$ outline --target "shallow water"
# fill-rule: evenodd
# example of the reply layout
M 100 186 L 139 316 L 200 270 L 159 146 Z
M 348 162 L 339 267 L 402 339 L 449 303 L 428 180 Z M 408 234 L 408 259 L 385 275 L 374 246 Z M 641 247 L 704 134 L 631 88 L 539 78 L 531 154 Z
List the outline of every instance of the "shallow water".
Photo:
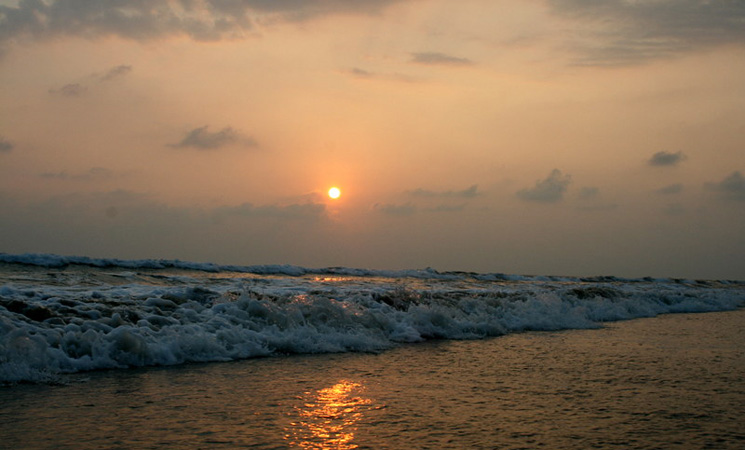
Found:
M 697 448 L 732 449 L 745 447 L 745 430 L 741 425 L 745 412 L 745 309 L 732 312 L 672 315 L 610 324 L 603 329 L 521 333 L 479 341 L 441 341 L 402 346 L 379 354 L 341 354 L 263 358 L 244 361 L 68 375 L 66 385 L 22 385 L 0 388 L 0 447 L 79 449 L 114 448 L 301 448 L 314 449 L 449 448 L 506 449 L 531 448 Z

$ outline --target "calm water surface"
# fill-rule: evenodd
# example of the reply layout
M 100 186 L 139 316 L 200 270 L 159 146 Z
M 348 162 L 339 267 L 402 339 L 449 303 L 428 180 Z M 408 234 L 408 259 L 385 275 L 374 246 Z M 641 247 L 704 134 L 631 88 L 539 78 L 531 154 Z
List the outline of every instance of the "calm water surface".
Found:
M 734 312 L 667 316 L 610 324 L 604 329 L 519 334 L 481 341 L 447 341 L 405 346 L 379 354 L 348 354 L 282 357 L 179 367 L 91 373 L 71 376 L 63 386 L 23 385 L 0 388 L 0 448 L 98 449 L 109 448 L 401 449 L 633 448 L 638 449 L 745 449 L 745 310 Z

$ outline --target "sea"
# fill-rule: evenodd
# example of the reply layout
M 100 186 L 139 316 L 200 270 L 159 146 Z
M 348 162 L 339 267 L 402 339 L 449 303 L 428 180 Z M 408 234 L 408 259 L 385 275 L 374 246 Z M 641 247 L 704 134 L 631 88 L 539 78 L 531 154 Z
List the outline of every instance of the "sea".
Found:
M 229 449 L 233 448 L 274 449 L 745 449 L 745 281 L 651 278 L 533 276 L 421 270 L 373 270 L 339 267 L 314 269 L 288 265 L 241 266 L 168 260 L 122 260 L 40 254 L 0 254 L 0 449 Z

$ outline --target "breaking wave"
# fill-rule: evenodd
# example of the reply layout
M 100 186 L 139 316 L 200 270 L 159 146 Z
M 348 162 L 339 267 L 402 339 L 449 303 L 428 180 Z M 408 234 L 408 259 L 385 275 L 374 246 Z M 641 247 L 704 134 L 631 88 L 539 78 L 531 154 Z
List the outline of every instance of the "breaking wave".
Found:
M 535 277 L 436 271 L 432 269 L 405 271 L 380 271 L 346 268 L 309 269 L 295 266 L 232 266 L 159 260 L 131 261 L 50 255 L 0 255 L 0 383 L 56 380 L 61 374 L 92 370 L 231 360 L 292 353 L 377 352 L 402 343 L 412 343 L 432 339 L 478 339 L 529 330 L 553 330 L 601 327 L 603 322 L 655 316 L 660 314 L 730 310 L 745 306 L 745 284 L 734 281 L 709 281 L 658 279 Z

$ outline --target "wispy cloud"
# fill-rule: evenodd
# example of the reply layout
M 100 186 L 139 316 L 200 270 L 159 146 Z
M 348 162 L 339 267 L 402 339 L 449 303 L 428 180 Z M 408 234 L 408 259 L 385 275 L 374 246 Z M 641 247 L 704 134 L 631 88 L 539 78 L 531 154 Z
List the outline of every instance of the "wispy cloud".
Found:
M 411 203 L 407 203 L 403 204 L 377 204 L 373 205 L 373 210 L 380 212 L 387 215 L 394 216 L 409 216 L 415 213 L 417 210 L 416 206 Z
M 599 188 L 595 187 L 582 187 L 579 192 L 578 195 L 581 200 L 589 200 L 597 198 L 599 195 Z
M 366 79 L 369 79 L 378 77 L 378 75 L 366 70 L 359 68 L 355 67 L 346 71 L 346 73 L 354 77 Z
M 468 59 L 437 52 L 416 52 L 411 54 L 411 62 L 418 64 L 429 65 L 463 66 L 473 65 L 472 61 Z
M 520 198 L 527 201 L 532 201 L 544 203 L 556 203 L 562 199 L 571 181 L 571 176 L 567 174 L 563 174 L 560 170 L 554 169 L 545 179 L 537 181 L 534 187 L 520 190 L 515 194 Z
M 53 172 L 47 172 L 40 174 L 40 177 L 48 179 L 68 180 L 79 181 L 92 181 L 109 179 L 116 175 L 114 172 L 108 169 L 100 167 L 94 167 L 84 172 L 78 173 L 68 173 L 67 171 Z
M 286 1 L 254 0 L 126 0 L 93 2 L 73 0 L 52 0 L 46 1 L 32 0 L 19 2 L 16 6 L 0 5 L 0 44 L 10 42 L 22 36 L 28 36 L 38 39 L 49 39 L 61 36 L 77 36 L 89 39 L 108 36 L 116 36 L 128 39 L 147 40 L 177 35 L 184 35 L 196 40 L 206 41 L 227 38 L 232 39 L 252 30 L 259 24 L 265 25 L 278 21 L 300 21 L 331 14 L 367 14 L 379 11 L 389 5 L 403 0 L 366 0 L 353 2 L 345 0 L 292 0 Z
M 256 206 L 250 203 L 244 203 L 237 206 L 220 207 L 214 210 L 213 215 L 217 218 L 233 217 L 254 218 L 270 218 L 293 219 L 317 219 L 325 214 L 325 205 L 320 203 L 293 204 L 287 205 L 273 204 Z
M 35 39 L 53 39 L 62 36 L 74 36 L 89 39 L 111 36 L 142 41 L 175 36 L 186 36 L 199 41 L 240 38 L 278 22 L 300 21 L 340 14 L 370 14 L 377 13 L 392 5 L 412 0 L 187 0 L 126 0 L 93 2 L 76 0 L 28 0 L 0 6 L 0 46 L 28 37 Z M 609 0 L 599 1 L 577 0 L 544 0 L 555 14 L 575 19 L 575 33 L 569 46 L 580 54 L 576 62 L 583 65 L 622 65 L 669 57 L 685 52 L 724 44 L 743 45 L 745 41 L 745 2 L 737 0 Z M 420 52 L 412 54 L 414 62 L 426 64 L 472 65 L 469 59 L 436 52 Z
M 13 143 L 2 136 L 0 136 L 0 153 L 7 153 L 13 150 L 14 146 L 14 144 Z
M 49 89 L 49 93 L 55 95 L 61 95 L 61 96 L 74 98 L 82 96 L 87 90 L 86 86 L 79 83 L 70 83 L 58 88 Z
M 354 67 L 350 69 L 341 71 L 343 73 L 354 78 L 361 80 L 374 80 L 389 81 L 411 83 L 419 81 L 416 78 L 406 75 L 398 73 L 384 73 L 372 72 L 358 67 Z
M 745 178 L 740 171 L 735 171 L 730 175 L 723 179 L 722 181 L 714 183 L 707 183 L 706 186 L 709 190 L 713 191 L 719 194 L 722 198 L 730 200 L 745 201 Z
M 450 191 L 435 191 L 419 188 L 405 192 L 408 194 L 415 197 L 436 198 L 446 198 L 450 197 L 463 198 L 473 198 L 479 195 L 478 186 L 475 184 L 465 189 L 456 191 L 448 190 Z
M 89 88 L 88 85 L 91 81 L 100 83 L 113 81 L 123 77 L 132 71 L 132 65 L 119 65 L 111 68 L 104 73 L 95 73 L 84 78 L 88 82 L 80 81 L 70 82 L 58 88 L 53 88 L 48 91 L 51 94 L 74 98 L 79 97 L 87 93 Z
M 683 190 L 683 185 L 679 183 L 675 183 L 677 184 L 668 185 L 656 190 L 655 192 L 659 194 L 667 195 L 671 195 L 681 193 Z
M 648 160 L 648 164 L 652 166 L 675 166 L 687 158 L 681 151 L 674 153 L 661 151 L 656 153 Z
M 256 141 L 251 137 L 247 137 L 242 135 L 231 127 L 227 127 L 215 132 L 211 132 L 207 129 L 210 127 L 205 125 L 194 129 L 190 131 L 176 144 L 171 144 L 172 147 L 181 148 L 194 148 L 200 150 L 212 150 L 228 146 L 234 144 L 238 144 L 247 147 L 254 147 L 258 145 Z
M 586 0 L 547 0 L 555 13 L 577 19 L 577 34 L 572 46 L 581 55 L 577 62 L 584 65 L 616 65 L 637 64 L 649 60 L 672 57 L 681 53 L 724 44 L 744 45 L 745 41 L 745 1 L 683 0 L 634 1 L 622 0 L 590 1 Z
M 461 212 L 465 209 L 466 205 L 464 204 L 451 205 L 445 204 L 441 204 L 443 205 L 438 205 L 432 208 L 428 208 L 427 211 L 442 213 Z
M 119 65 L 110 69 L 104 74 L 99 77 L 99 81 L 103 82 L 107 81 L 111 81 L 122 77 L 128 74 L 132 71 L 132 65 Z

